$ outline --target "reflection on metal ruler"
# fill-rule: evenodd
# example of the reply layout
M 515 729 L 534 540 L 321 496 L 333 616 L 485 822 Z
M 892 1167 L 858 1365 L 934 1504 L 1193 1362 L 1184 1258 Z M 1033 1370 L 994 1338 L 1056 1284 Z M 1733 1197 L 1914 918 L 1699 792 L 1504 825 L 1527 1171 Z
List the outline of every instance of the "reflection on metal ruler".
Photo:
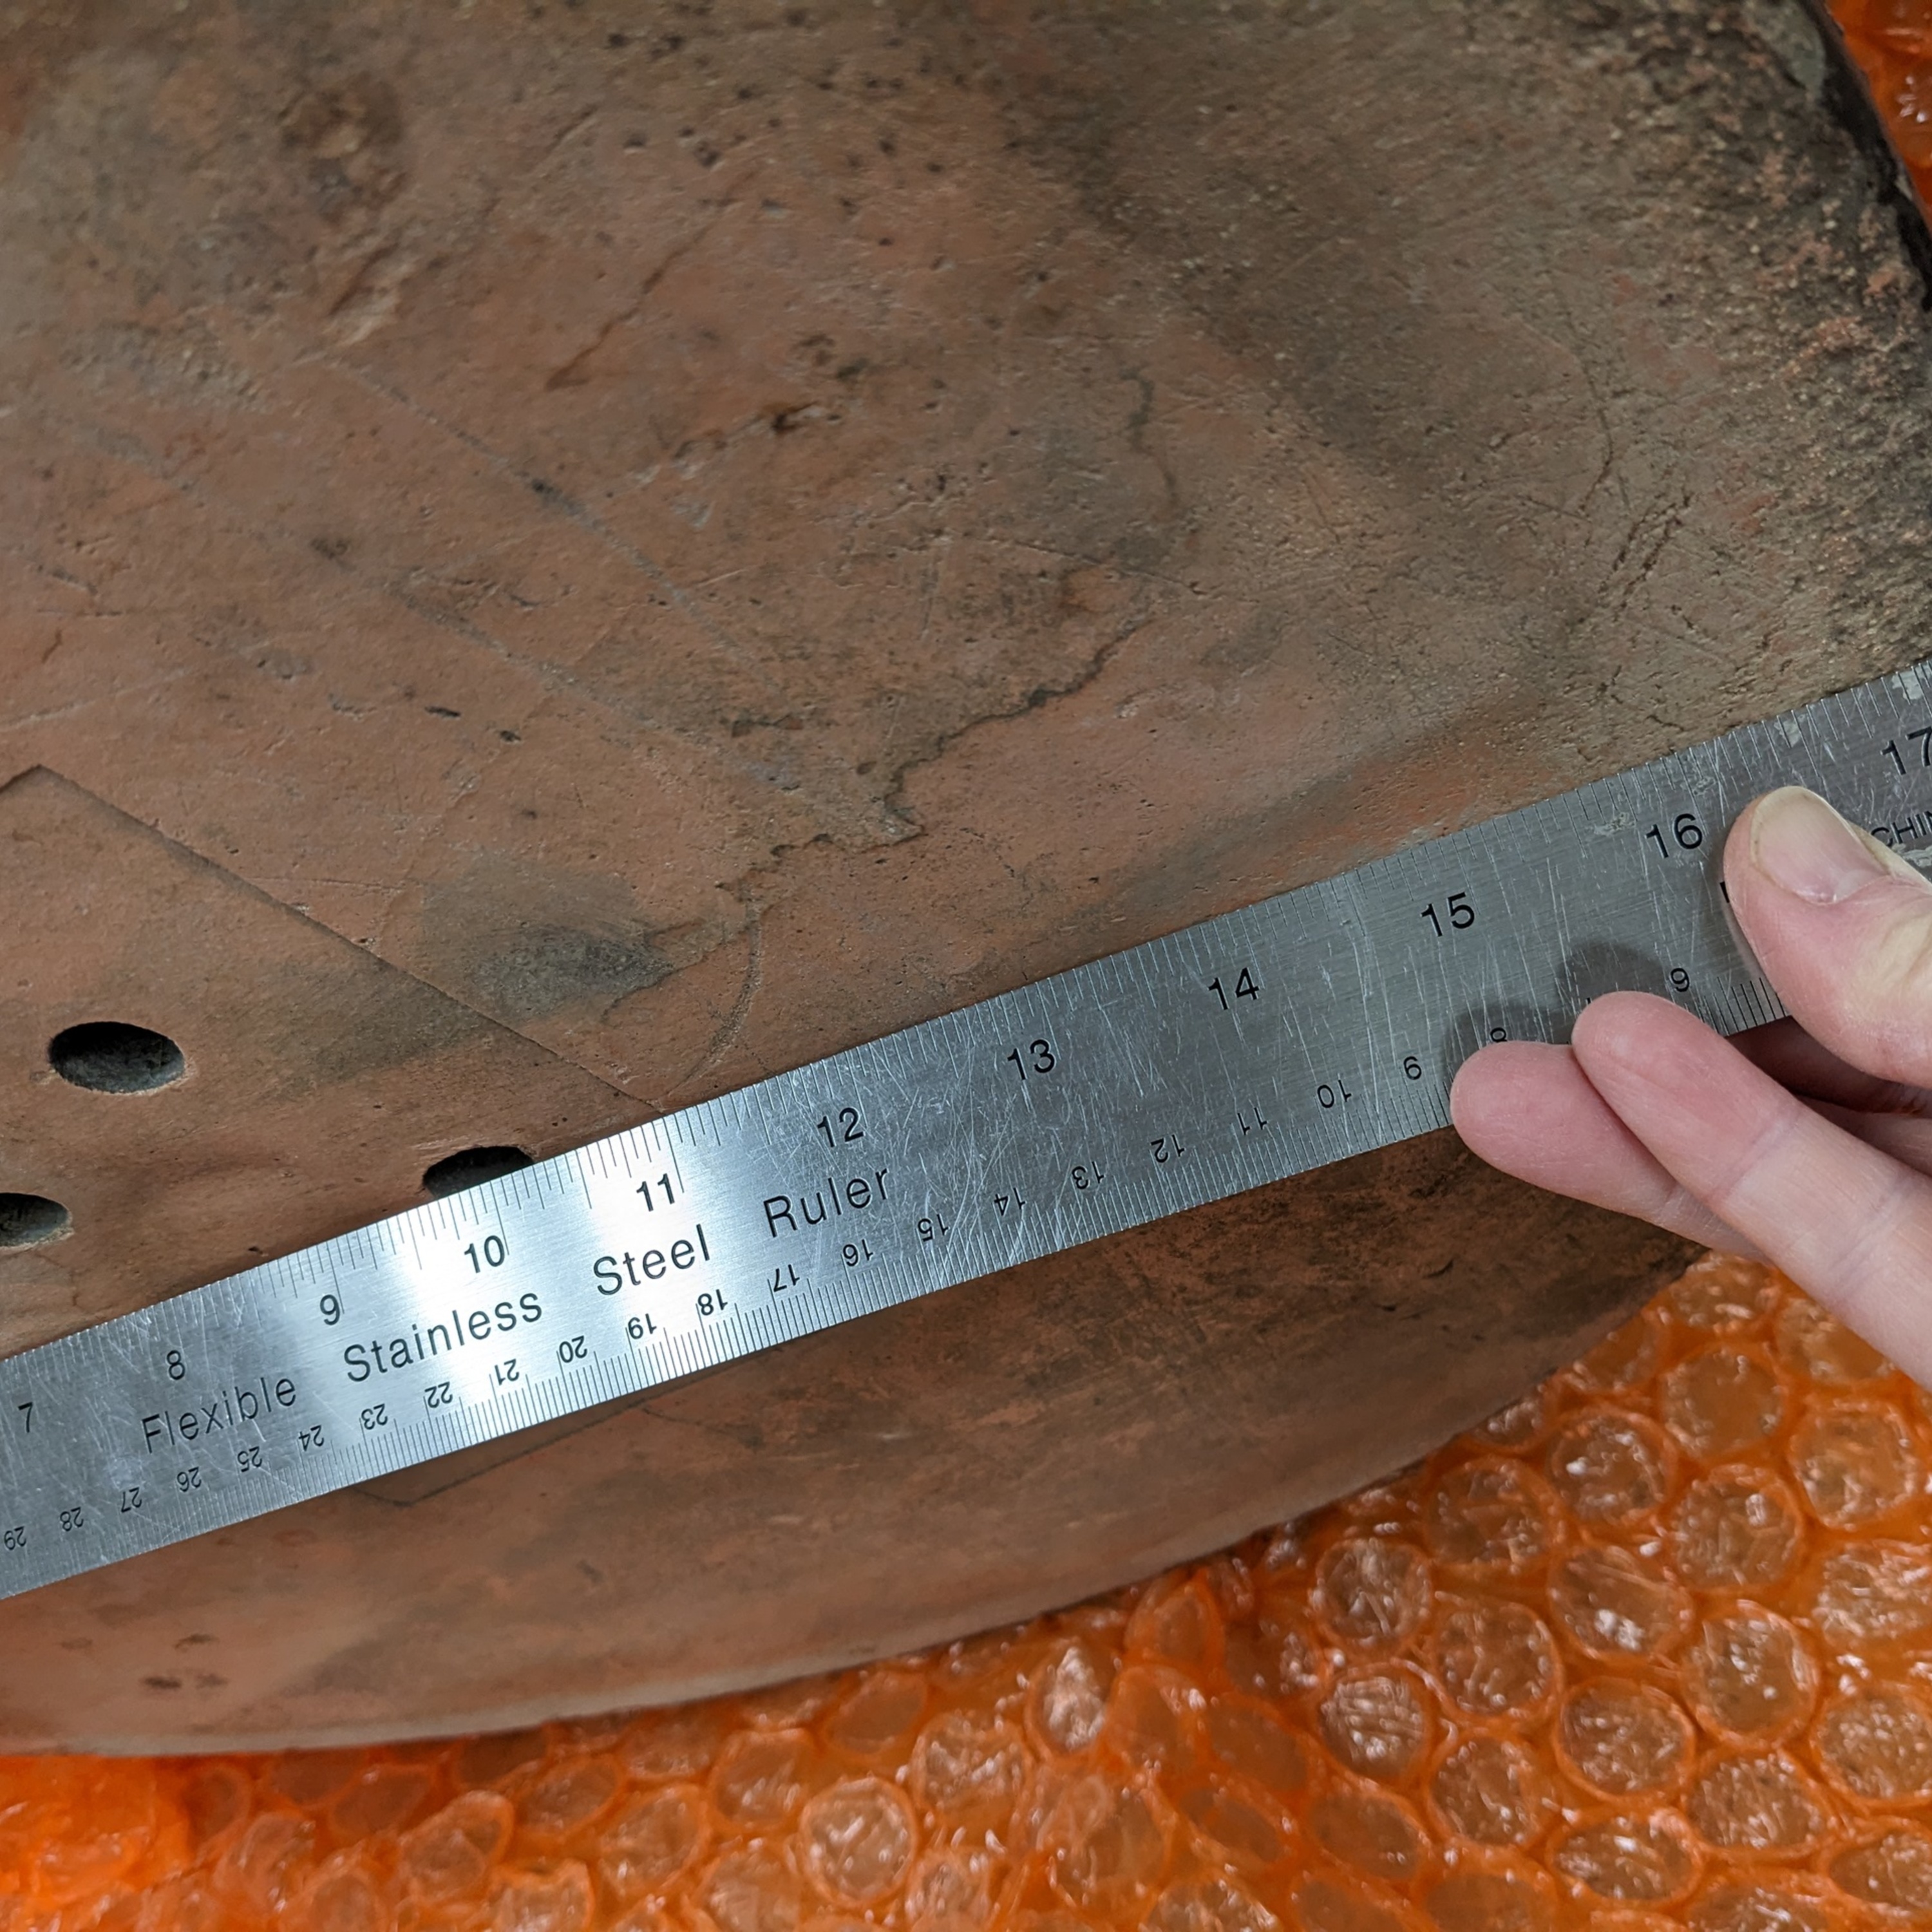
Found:
M 1733 939 L 1718 880 L 1724 827 L 1750 796 L 1779 782 L 1808 783 L 1899 848 L 1932 846 L 1932 664 L 1905 672 L 788 1072 L 0 1362 L 0 1595 L 10 1594 L 634 1392 L 927 1293 L 1445 1125 L 1450 1077 L 1478 1045 L 1504 1038 L 1561 1039 L 1583 1004 L 1613 988 L 1670 996 L 1727 1033 L 1772 1019 L 1782 1009 Z

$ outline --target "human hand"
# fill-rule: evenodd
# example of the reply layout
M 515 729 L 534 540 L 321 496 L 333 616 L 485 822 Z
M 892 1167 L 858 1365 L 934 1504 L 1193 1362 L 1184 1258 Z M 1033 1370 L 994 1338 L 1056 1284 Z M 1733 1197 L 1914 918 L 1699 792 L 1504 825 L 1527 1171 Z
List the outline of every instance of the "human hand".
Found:
M 1452 1118 L 1465 1141 L 1481 1159 L 1532 1184 L 1648 1220 L 1706 1245 L 1770 1261 L 1923 1384 L 1932 1385 L 1932 884 L 1809 791 L 1790 786 L 1756 800 L 1731 828 L 1723 860 L 1731 908 L 1760 964 L 1794 1017 L 1727 1040 L 1667 1000 L 1630 992 L 1600 998 L 1578 1017 L 1569 1047 L 1513 1042 L 1486 1048 L 1462 1066 L 1451 1089 Z

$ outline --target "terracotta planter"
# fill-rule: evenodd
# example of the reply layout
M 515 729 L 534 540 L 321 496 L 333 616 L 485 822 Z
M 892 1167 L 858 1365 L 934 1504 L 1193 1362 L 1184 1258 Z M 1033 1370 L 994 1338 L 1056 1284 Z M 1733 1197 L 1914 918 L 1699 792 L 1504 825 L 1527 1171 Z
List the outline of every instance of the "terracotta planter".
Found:
M 0 149 L 0 574 L 1 1186 L 64 1204 L 68 1239 L 0 1253 L 0 1335 L 16 1348 L 415 1199 L 424 1168 L 470 1144 L 560 1148 L 1665 750 L 1917 655 L 1928 616 L 1922 314 L 1890 212 L 1816 94 L 1816 44 L 1796 8 L 1302 11 L 724 4 L 697 16 L 477 4 L 195 12 L 128 5 L 13 34 Z M 910 1308 L 557 1433 L 333 1498 L 0 1607 L 0 1744 L 124 1748 L 422 1732 L 674 1696 L 873 1655 L 1069 1600 L 1300 1509 L 1414 1456 L 1573 1354 L 1662 1279 L 1682 1251 L 1647 1233 L 1508 1187 L 1429 1142 Z M 141 1095 L 75 1090 L 48 1066 L 53 1034 L 92 1019 L 136 1022 L 178 1042 L 187 1076 Z

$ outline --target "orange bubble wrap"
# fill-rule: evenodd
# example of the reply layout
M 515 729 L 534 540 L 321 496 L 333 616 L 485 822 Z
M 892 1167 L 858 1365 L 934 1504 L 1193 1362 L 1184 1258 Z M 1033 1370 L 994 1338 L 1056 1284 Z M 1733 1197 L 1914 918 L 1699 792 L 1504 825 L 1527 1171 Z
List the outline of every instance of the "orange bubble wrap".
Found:
M 634 1932 L 1069 1932 L 1137 1926 L 1160 1932 L 1532 1932 L 1556 1926 L 1766 1932 L 1932 1924 L 1932 1424 L 1925 1395 L 1769 1270 L 1711 1258 L 1570 1371 L 1399 1479 L 1106 1600 L 921 1656 L 694 1708 L 420 1746 L 195 1761 L 0 1760 L 0 1929 L 69 1932 L 385 1932 L 392 1928 Z
M 1912 177 L 1922 206 L 1932 207 L 1932 0 L 1832 0 L 1831 11 L 1844 34 L 1848 50 L 1864 74 L 1892 143 Z

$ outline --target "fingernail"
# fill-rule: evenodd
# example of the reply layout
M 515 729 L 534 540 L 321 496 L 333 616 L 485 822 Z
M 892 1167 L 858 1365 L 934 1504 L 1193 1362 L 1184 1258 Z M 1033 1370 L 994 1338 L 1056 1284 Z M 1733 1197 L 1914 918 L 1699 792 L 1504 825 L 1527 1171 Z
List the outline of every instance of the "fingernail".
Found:
M 1898 875 L 1919 880 L 1921 876 L 1867 832 L 1849 823 L 1817 794 L 1802 787 L 1789 786 L 1772 791 L 1760 801 L 1753 812 L 1750 854 L 1755 866 L 1780 888 L 1814 904 L 1834 904 L 1880 879 Z

